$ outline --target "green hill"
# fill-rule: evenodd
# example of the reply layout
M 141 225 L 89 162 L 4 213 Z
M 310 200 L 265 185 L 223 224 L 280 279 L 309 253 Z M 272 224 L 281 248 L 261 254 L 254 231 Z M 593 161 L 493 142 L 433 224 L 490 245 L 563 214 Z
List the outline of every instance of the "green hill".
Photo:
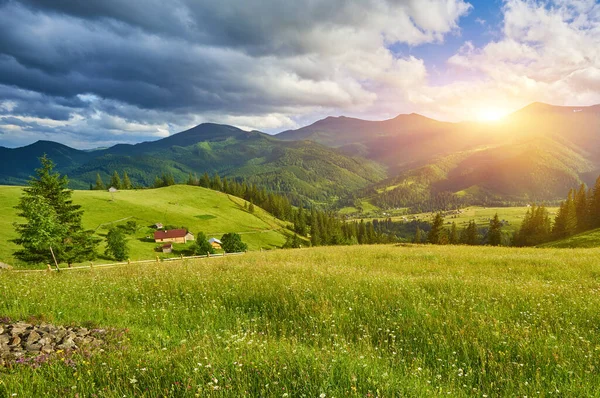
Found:
M 597 230 L 588 231 L 571 237 L 556 241 L 547 243 L 539 247 L 552 248 L 595 248 L 600 247 L 600 229 L 595 229 Z
M 240 178 L 274 191 L 287 193 L 298 198 L 305 198 L 325 202 L 383 179 L 386 175 L 383 167 L 372 161 L 343 155 L 341 151 L 310 142 L 286 142 L 257 131 L 248 132 L 231 126 L 212 124 L 202 124 L 191 129 L 160 140 L 132 145 L 121 144 L 104 150 L 79 151 L 57 143 L 41 141 L 26 147 L 11 149 L 0 147 L 0 184 L 23 185 L 39 164 L 38 158 L 45 153 L 55 162 L 60 173 L 68 175 L 73 189 L 86 189 L 95 182 L 98 173 L 107 185 L 114 171 L 127 172 L 134 185 L 153 186 L 155 177 L 165 173 L 171 173 L 177 181 L 186 182 L 189 174 L 219 173 L 221 177 Z
M 393 119 L 381 121 L 370 121 L 344 117 L 330 117 L 300 129 L 283 132 L 276 137 L 286 140 L 310 140 L 339 149 L 347 153 L 355 153 L 388 166 L 389 178 L 371 186 L 357 195 L 362 200 L 369 199 L 371 204 L 384 209 L 420 206 L 420 210 L 443 208 L 445 204 L 504 204 L 554 200 L 562 197 L 567 190 L 584 182 L 591 185 L 600 172 L 600 150 L 597 144 L 600 134 L 600 106 L 580 107 L 564 107 L 535 103 L 520 110 L 498 123 L 444 123 L 415 114 L 399 116 Z
M 123 224 L 127 221 L 136 221 L 139 230 L 129 239 L 130 255 L 131 260 L 151 259 L 159 253 L 153 252 L 157 244 L 151 239 L 145 239 L 155 231 L 150 226 L 158 222 L 167 225 L 187 227 L 194 234 L 200 231 L 218 238 L 228 232 L 236 232 L 241 234 L 242 240 L 248 244 L 250 250 L 269 249 L 281 246 L 285 241 L 285 224 L 256 206 L 253 214 L 244 209 L 244 203 L 242 199 L 204 188 L 179 185 L 157 189 L 120 191 L 113 194 L 102 191 L 75 191 L 73 197 L 75 203 L 82 205 L 84 212 L 83 222 L 85 228 L 94 230 L 103 239 L 111 225 Z M 9 240 L 16 238 L 12 223 L 17 220 L 15 207 L 21 193 L 21 187 L 0 186 L 0 261 L 17 266 L 19 265 L 12 255 L 17 246 Z M 185 249 L 185 245 L 175 245 L 175 251 Z M 99 261 L 109 261 L 100 257 Z

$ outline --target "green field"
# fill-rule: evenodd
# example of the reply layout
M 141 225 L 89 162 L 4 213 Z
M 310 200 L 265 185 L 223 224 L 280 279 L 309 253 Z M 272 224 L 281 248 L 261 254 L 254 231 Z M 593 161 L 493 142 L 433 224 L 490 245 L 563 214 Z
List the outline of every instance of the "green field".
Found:
M 248 244 L 250 250 L 269 249 L 281 246 L 285 242 L 284 223 L 257 207 L 253 215 L 244 209 L 244 203 L 242 199 L 207 189 L 182 185 L 176 185 L 171 187 L 144 190 L 120 191 L 113 194 L 102 191 L 74 191 L 74 202 L 81 205 L 84 211 L 83 223 L 85 228 L 94 229 L 99 236 L 104 238 L 110 226 L 132 220 L 136 221 L 139 228 L 135 235 L 130 237 L 129 242 L 131 260 L 151 259 L 158 254 L 154 250 L 157 245 L 152 239 L 145 239 L 155 231 L 150 226 L 158 222 L 168 225 L 185 226 L 194 234 L 200 231 L 219 238 L 225 233 L 230 232 L 240 233 L 244 242 Z M 13 253 L 18 247 L 9 240 L 17 238 L 12 223 L 17 220 L 15 207 L 21 193 L 21 187 L 1 186 L 0 191 L 0 261 L 15 265 L 19 264 L 13 257 Z M 175 245 L 176 250 L 184 249 L 184 245 Z M 108 261 L 111 259 L 101 258 L 98 261 Z M 102 245 L 100 251 L 104 250 Z
M 486 207 L 472 206 L 461 209 L 459 214 L 445 214 L 445 222 L 455 222 L 460 228 L 465 227 L 473 219 L 479 227 L 488 227 L 490 221 L 497 212 L 501 220 L 504 220 L 508 223 L 503 227 L 505 231 L 514 232 L 518 230 L 528 209 L 527 207 Z M 408 214 L 400 216 L 391 216 L 392 221 L 407 221 L 418 220 L 431 222 L 436 213 L 422 213 L 418 214 Z M 549 206 L 548 210 L 550 215 L 553 219 L 558 208 Z M 384 216 L 382 217 L 377 217 L 377 219 L 383 219 L 388 217 Z M 366 221 L 371 219 L 367 217 L 363 219 Z
M 589 231 L 564 239 L 547 243 L 539 246 L 541 247 L 552 248 L 595 248 L 600 247 L 600 228 L 595 230 Z
M 35 369 L 22 365 L 0 370 L 0 396 L 76 396 L 84 397 L 160 396 L 305 397 L 378 396 L 455 396 L 585 397 L 600 396 L 600 249 L 571 250 L 422 246 L 358 246 L 258 252 L 232 257 L 54 273 L 0 273 L 0 315 L 17 320 L 40 319 L 60 325 L 83 324 L 128 330 L 112 348 L 88 358 L 74 357 L 74 363 L 52 362 Z

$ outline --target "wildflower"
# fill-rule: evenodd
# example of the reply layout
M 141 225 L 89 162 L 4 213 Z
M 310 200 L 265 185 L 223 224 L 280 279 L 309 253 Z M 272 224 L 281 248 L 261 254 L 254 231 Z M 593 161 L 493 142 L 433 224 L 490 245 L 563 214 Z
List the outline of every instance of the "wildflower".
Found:
M 139 381 L 134 377 L 130 379 L 130 383 L 133 384 L 137 383 Z
M 326 394 L 325 393 L 321 393 L 319 397 L 321 398 L 325 398 L 326 396 Z

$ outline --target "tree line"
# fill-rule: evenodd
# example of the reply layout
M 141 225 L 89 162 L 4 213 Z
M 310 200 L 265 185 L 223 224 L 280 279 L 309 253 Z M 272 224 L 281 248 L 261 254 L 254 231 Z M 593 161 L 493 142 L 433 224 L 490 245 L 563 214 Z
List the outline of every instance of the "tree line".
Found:
M 562 201 L 556 214 L 553 223 L 545 205 L 532 205 L 526 214 L 520 229 L 515 235 L 514 242 L 515 246 L 533 246 L 551 241 L 565 238 L 593 229 L 600 228 L 600 177 L 598 177 L 593 188 L 587 188 L 585 184 L 581 184 L 578 190 L 572 189 L 568 192 L 566 200 Z

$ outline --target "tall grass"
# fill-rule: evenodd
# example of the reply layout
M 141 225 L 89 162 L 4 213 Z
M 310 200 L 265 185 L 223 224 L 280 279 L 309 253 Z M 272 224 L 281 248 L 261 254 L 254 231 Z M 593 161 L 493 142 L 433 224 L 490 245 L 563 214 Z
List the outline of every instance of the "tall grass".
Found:
M 272 396 L 276 397 L 407 396 L 574 396 L 600 396 L 600 249 L 572 250 L 408 246 L 365 246 L 306 249 L 246 254 L 239 257 L 46 274 L 0 273 L 0 315 L 15 319 L 40 318 L 58 324 L 90 324 L 128 330 L 122 337 L 103 353 L 87 358 L 75 358 L 75 365 L 58 361 L 33 370 L 22 365 L 0 371 L 0 396 L 155 396 Z

